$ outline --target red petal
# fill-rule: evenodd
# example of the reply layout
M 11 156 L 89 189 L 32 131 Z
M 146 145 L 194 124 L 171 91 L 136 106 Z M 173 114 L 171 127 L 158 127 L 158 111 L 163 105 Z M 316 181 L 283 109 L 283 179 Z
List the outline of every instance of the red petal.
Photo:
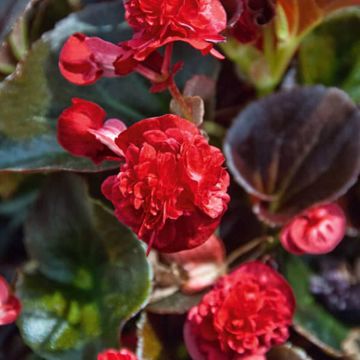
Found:
M 146 140 L 145 136 L 150 133 L 147 131 L 158 130 L 165 132 L 170 129 L 180 129 L 188 132 L 193 135 L 199 134 L 199 131 L 195 125 L 190 122 L 175 115 L 163 115 L 163 116 L 145 119 L 136 123 L 129 128 L 125 131 L 117 138 L 116 143 L 123 152 L 126 152 L 126 149 L 132 144 L 140 147 Z
M 113 65 L 114 62 L 124 51 L 118 46 L 96 37 L 87 37 L 85 34 L 77 33 L 68 38 L 61 51 L 59 61 L 59 67 L 62 74 L 68 81 L 78 85 L 88 85 L 95 82 L 102 76 L 111 77 L 115 76 L 115 69 Z
M 99 106 L 92 102 L 76 98 L 72 100 L 73 105 L 63 111 L 59 118 L 57 126 L 57 134 L 59 143 L 67 150 L 74 155 L 79 156 L 90 157 L 96 164 L 108 158 L 115 158 L 119 156 L 115 154 L 96 137 L 92 132 L 101 129 L 104 123 L 106 112 Z

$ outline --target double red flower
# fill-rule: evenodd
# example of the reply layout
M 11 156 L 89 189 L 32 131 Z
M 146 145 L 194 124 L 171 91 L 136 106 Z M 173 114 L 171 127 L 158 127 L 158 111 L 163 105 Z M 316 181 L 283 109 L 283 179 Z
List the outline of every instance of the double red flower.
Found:
M 198 246 L 207 240 L 217 227 L 229 201 L 226 191 L 229 184 L 229 175 L 223 167 L 224 157 L 219 149 L 210 146 L 194 124 L 175 115 L 166 115 L 159 117 L 142 120 L 121 133 L 116 140 L 117 145 L 125 155 L 125 163 L 121 168 L 119 174 L 108 178 L 102 186 L 103 194 L 115 205 L 115 213 L 119 220 L 128 225 L 143 240 L 158 250 L 165 252 L 174 252 L 192 248 Z
M 226 28 L 226 14 L 220 0 L 129 0 L 125 2 L 126 18 L 129 24 L 133 27 L 135 34 L 133 38 L 128 44 L 132 47 L 138 49 L 134 57 L 142 62 L 150 53 L 158 48 L 175 41 L 183 41 L 206 54 L 210 52 L 215 56 L 222 57 L 217 51 L 213 49 L 213 43 L 220 42 L 226 40 L 219 34 Z
M 168 115 L 142 120 L 125 130 L 125 126 L 120 120 L 114 119 L 105 121 L 105 111 L 96 104 L 80 99 L 73 99 L 73 105 L 61 114 L 58 124 L 58 138 L 63 147 L 75 155 L 90 157 L 95 163 L 107 159 L 113 159 L 123 162 L 119 174 L 109 177 L 102 186 L 103 194 L 115 205 L 115 213 L 119 220 L 129 226 L 143 240 L 158 250 L 165 252 L 174 252 L 197 247 L 207 240 L 213 233 L 226 209 L 229 198 L 226 192 L 229 184 L 229 175 L 223 167 L 224 157 L 220 150 L 210 145 L 193 123 L 174 115 Z
M 220 0 L 129 0 L 125 3 L 126 19 L 135 31 L 132 39 L 116 45 L 95 37 L 88 37 L 83 34 L 74 34 L 67 40 L 60 54 L 59 66 L 64 78 L 78 85 L 86 85 L 94 83 L 101 77 L 112 77 L 118 75 L 125 75 L 135 70 L 143 73 L 143 66 L 151 55 L 159 48 L 176 41 L 186 42 L 204 54 L 210 53 L 222 59 L 222 55 L 213 48 L 214 44 L 223 41 L 224 37 L 220 33 L 226 28 L 226 14 Z M 178 67 L 173 70 L 164 67 L 162 61 L 167 65 L 171 65 L 169 59 L 164 59 L 158 53 L 156 66 L 160 71 L 158 77 L 170 76 L 177 71 Z
M 234 272 L 220 279 L 212 291 L 206 294 L 200 303 L 190 310 L 184 330 L 185 339 L 187 347 L 193 360 L 265 359 L 264 355 L 271 347 L 284 343 L 289 335 L 288 328 L 291 324 L 295 308 L 295 300 L 291 288 L 282 276 L 266 265 L 258 261 L 254 261 L 241 266 Z

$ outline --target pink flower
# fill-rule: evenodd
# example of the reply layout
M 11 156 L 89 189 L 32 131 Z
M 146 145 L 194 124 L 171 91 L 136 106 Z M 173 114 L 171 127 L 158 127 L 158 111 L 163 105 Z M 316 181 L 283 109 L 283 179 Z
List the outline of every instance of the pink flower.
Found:
M 205 295 L 200 303 L 189 311 L 184 330 L 185 342 L 193 360 L 202 360 L 265 359 L 264 355 L 271 347 L 284 343 L 289 335 L 288 328 L 291 324 L 295 308 L 295 301 L 293 293 L 290 287 L 283 277 L 271 268 L 261 262 L 253 261 L 242 265 L 234 272 L 220 279 L 213 289 Z
M 119 160 L 123 154 L 115 144 L 115 139 L 120 133 L 126 129 L 126 125 L 118 119 L 110 119 L 105 121 L 106 115 L 105 111 L 98 105 L 92 102 L 76 98 L 72 99 L 72 106 L 63 111 L 58 120 L 57 130 L 58 142 L 67 150 L 74 155 L 88 157 L 92 159 L 95 163 L 99 163 L 104 160 Z
M 19 315 L 21 311 L 21 304 L 19 300 L 12 294 L 8 284 L 4 278 L 0 276 L 0 325 L 4 325 L 12 323 L 16 320 Z
M 141 120 L 120 134 L 115 142 L 124 155 L 125 161 L 118 175 L 109 177 L 102 185 L 103 194 L 115 205 L 115 213 L 119 220 L 130 227 L 141 239 L 162 252 L 175 252 L 197 247 L 207 240 L 217 227 L 223 214 L 227 208 L 229 197 L 226 192 L 229 184 L 229 175 L 223 167 L 224 157 L 220 150 L 208 144 L 195 125 L 186 120 L 174 115 L 164 115 L 164 116 Z
M 222 55 L 213 49 L 213 44 L 224 41 L 224 37 L 219 34 L 226 28 L 226 14 L 224 9 L 219 0 L 127 0 L 125 3 L 127 21 L 132 26 L 135 31 L 135 36 L 127 43 L 131 48 L 136 49 L 135 59 L 142 61 L 151 53 L 155 50 L 165 45 L 175 41 L 182 41 L 188 43 L 205 54 L 210 53 L 222 59 Z
M 334 203 L 330 204 L 320 205 L 306 210 L 301 214 L 293 218 L 282 230 L 280 236 L 280 240 L 284 248 L 291 253 L 298 255 L 305 254 L 324 254 L 332 251 L 338 245 L 345 235 L 346 227 L 346 219 L 344 213 L 340 207 Z
M 96 37 L 89 37 L 80 33 L 76 33 L 68 38 L 61 51 L 59 61 L 59 67 L 62 74 L 68 81 L 78 85 L 88 85 L 94 83 L 101 77 L 116 77 L 113 62 L 119 57 L 123 55 L 124 51 L 121 47 Z M 129 63 L 127 73 L 131 72 L 134 66 L 133 61 L 129 60 Z
M 108 349 L 99 354 L 98 355 L 97 360 L 137 360 L 137 359 L 136 355 L 131 352 L 130 350 L 126 349 L 116 350 L 112 349 Z

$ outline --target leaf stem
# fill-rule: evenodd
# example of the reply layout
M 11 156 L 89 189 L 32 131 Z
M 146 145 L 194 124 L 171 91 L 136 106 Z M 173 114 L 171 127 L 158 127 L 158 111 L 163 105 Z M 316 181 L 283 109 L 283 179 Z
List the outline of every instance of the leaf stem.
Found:
M 242 256 L 252 250 L 258 246 L 262 243 L 266 242 L 271 243 L 275 240 L 272 236 L 263 236 L 254 239 L 251 241 L 233 251 L 227 258 L 226 262 L 226 266 L 227 268 L 234 262 Z
M 192 121 L 192 112 L 189 106 L 186 102 L 184 97 L 177 86 L 173 78 L 171 78 L 168 89 L 170 93 L 173 98 L 178 104 L 183 114 L 186 119 Z

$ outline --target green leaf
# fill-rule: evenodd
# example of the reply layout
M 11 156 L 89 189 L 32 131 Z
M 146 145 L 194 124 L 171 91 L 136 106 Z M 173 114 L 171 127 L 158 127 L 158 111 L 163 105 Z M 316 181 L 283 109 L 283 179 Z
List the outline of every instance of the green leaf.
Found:
M 343 355 L 341 345 L 346 338 L 349 332 L 348 328 L 329 313 L 318 303 L 309 291 L 309 283 L 311 272 L 307 265 L 299 257 L 288 255 L 286 256 L 285 274 L 293 289 L 297 303 L 296 313 L 294 320 L 294 329 L 300 333 L 313 343 L 318 346 L 331 355 Z
M 109 118 L 119 118 L 129 125 L 146 117 L 161 115 L 169 111 L 170 94 L 153 94 L 149 92 L 150 85 L 147 80 L 135 74 L 115 79 L 102 79 L 93 85 L 82 87 L 70 84 L 61 75 L 58 68 L 59 53 L 64 42 L 73 32 L 83 32 L 91 36 L 98 36 L 106 40 L 117 42 L 131 38 L 131 31 L 124 19 L 123 8 L 120 2 L 90 5 L 82 11 L 72 14 L 58 23 L 55 29 L 43 35 L 41 39 L 34 44 L 26 59 L 19 67 L 15 75 L 1 84 L 0 89 L 0 128 L 0 171 L 47 171 L 62 170 L 89 171 L 102 170 L 86 159 L 76 158 L 65 152 L 58 144 L 56 138 L 56 125 L 58 116 L 66 107 L 70 106 L 72 97 L 78 97 L 98 103 L 106 110 Z M 187 45 L 178 45 L 175 50 L 175 58 L 184 60 L 186 65 L 177 79 L 181 87 L 195 74 L 204 74 L 211 77 L 217 76 L 218 62 L 210 56 L 205 57 Z M 115 164 L 105 164 L 103 168 L 113 167 Z
M 360 8 L 357 7 L 347 11 L 344 11 L 332 17 L 305 38 L 300 48 L 299 57 L 299 70 L 301 81 L 305 84 L 314 84 L 321 83 L 325 85 L 339 87 L 349 94 L 355 102 L 360 102 L 360 39 L 358 35 L 358 30 L 360 27 Z
M 24 269 L 17 287 L 18 294 L 23 304 L 23 309 L 19 324 L 23 338 L 33 351 L 46 359 L 92 359 L 99 350 L 107 347 L 118 347 L 119 331 L 124 322 L 144 306 L 150 293 L 151 285 L 151 273 L 143 247 L 130 231 L 119 223 L 114 216 L 100 205 L 90 201 L 84 184 L 81 179 L 72 175 L 58 175 L 49 179 L 27 223 L 26 230 L 26 245 L 33 261 Z

